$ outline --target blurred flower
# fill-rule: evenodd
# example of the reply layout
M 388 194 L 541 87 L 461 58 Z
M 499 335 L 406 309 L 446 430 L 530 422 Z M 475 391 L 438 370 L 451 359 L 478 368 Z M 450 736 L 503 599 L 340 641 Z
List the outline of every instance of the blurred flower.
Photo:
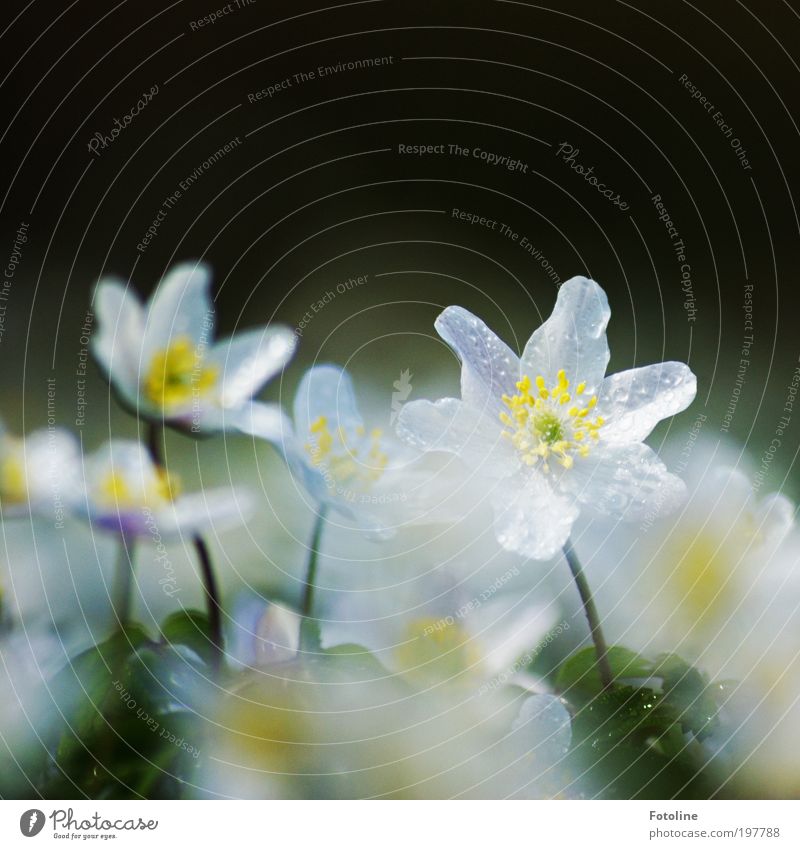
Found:
M 442 521 L 442 516 L 434 510 L 439 504 L 438 481 L 434 473 L 416 464 L 420 456 L 377 428 L 367 429 L 357 407 L 352 380 L 347 372 L 333 364 L 309 368 L 301 382 L 294 401 L 293 424 L 266 405 L 252 404 L 250 420 L 240 424 L 240 430 L 274 443 L 282 452 L 295 480 L 300 483 L 319 509 L 330 509 L 359 527 L 379 536 L 390 536 L 399 524 L 414 521 Z
M 559 795 L 573 783 L 560 772 L 570 738 L 569 717 L 557 699 L 536 696 L 532 702 L 510 687 L 470 699 L 457 687 L 410 690 L 407 683 L 362 654 L 342 652 L 270 666 L 266 675 L 248 673 L 230 685 L 219 714 L 211 724 L 203 785 L 212 793 L 248 798 L 506 798 L 516 796 L 543 798 Z
M 25 437 L 13 437 L 0 425 L 0 505 L 4 518 L 11 518 L 31 512 L 41 514 L 60 521 L 68 505 L 74 501 L 79 480 L 79 451 L 77 441 L 71 433 L 59 428 L 38 430 Z
M 0 781 L 12 785 L 15 779 L 21 787 L 30 787 L 30 776 L 25 774 L 26 757 L 43 748 L 43 742 L 62 719 L 60 702 L 64 695 L 47 681 L 67 660 L 66 648 L 58 637 L 46 629 L 36 626 L 0 632 L 0 691 L 3 695 L 0 701 L 0 745 L 5 744 L 13 757 L 4 757 L 3 772 Z
M 144 308 L 126 283 L 113 279 L 100 280 L 94 296 L 99 327 L 92 341 L 94 354 L 122 401 L 138 415 L 196 433 L 217 431 L 236 427 L 240 416 L 245 415 L 254 394 L 287 363 L 294 351 L 296 340 L 290 329 L 279 326 L 250 329 L 213 344 L 215 315 L 209 296 L 210 272 L 204 264 L 186 263 L 174 267 L 163 279 Z
M 297 656 L 300 642 L 300 627 L 302 620 L 300 614 L 281 604 L 263 600 L 258 596 L 237 602 L 227 623 L 229 654 L 238 665 L 251 669 L 264 669 L 270 666 L 292 660 Z
M 642 442 L 660 420 L 687 408 L 696 394 L 696 379 L 686 365 L 672 361 L 603 377 L 610 357 L 605 330 L 611 314 L 604 291 L 592 280 L 576 276 L 561 286 L 552 316 L 531 336 L 520 359 L 479 319 L 461 307 L 448 307 L 436 320 L 436 329 L 462 360 L 461 398 L 406 403 L 399 416 L 398 433 L 412 445 L 427 451 L 445 451 L 459 455 L 490 494 L 495 513 L 495 534 L 503 547 L 536 559 L 549 559 L 564 545 L 582 506 L 604 515 L 640 519 L 656 502 L 665 513 L 677 505 L 683 494 L 682 482 L 666 470 L 653 451 Z
M 104 444 L 86 463 L 86 493 L 82 510 L 94 525 L 126 535 L 166 538 L 185 535 L 191 536 L 211 527 L 236 525 L 244 522 L 250 510 L 250 500 L 244 493 L 218 488 L 182 495 L 176 478 L 154 464 L 144 446 L 135 441 L 116 440 Z
M 712 682 L 727 682 L 718 692 L 724 721 L 711 744 L 730 754 L 737 781 L 744 780 L 753 792 L 775 796 L 796 795 L 800 790 L 800 770 L 794 750 L 786 745 L 800 721 L 800 655 L 796 636 L 800 631 L 800 537 L 794 522 L 795 505 L 781 493 L 758 494 L 743 471 L 719 464 L 740 462 L 740 453 L 725 450 L 708 440 L 699 440 L 693 450 L 691 468 L 687 475 L 688 499 L 681 511 L 666 519 L 656 516 L 628 532 L 619 529 L 609 537 L 606 528 L 589 523 L 575 542 L 579 550 L 587 553 L 585 564 L 592 581 L 608 639 L 653 657 L 661 652 L 677 653 L 709 676 Z
M 478 583 L 457 585 L 451 579 L 435 574 L 404 581 L 401 585 L 377 586 L 372 590 L 329 592 L 324 615 L 321 619 L 322 645 L 327 648 L 340 644 L 356 644 L 365 647 L 387 668 L 396 672 L 415 685 L 462 684 L 482 692 L 513 682 L 524 687 L 539 684 L 525 671 L 557 623 L 557 608 L 527 594 L 522 597 L 513 592 L 496 593 L 491 585 L 477 590 Z
M 698 664 L 713 676 L 739 677 L 748 673 L 749 662 L 740 663 L 742 651 L 753 638 L 758 642 L 766 635 L 767 619 L 776 617 L 778 603 L 796 606 L 800 600 L 798 593 L 787 593 L 789 575 L 796 569 L 792 548 L 784 543 L 793 525 L 794 505 L 779 493 L 758 497 L 744 472 L 731 468 L 711 466 L 714 457 L 702 459 L 703 447 L 696 448 L 699 470 L 688 476 L 689 497 L 682 511 L 626 533 L 620 529 L 607 544 L 598 536 L 606 530 L 589 528 L 578 544 L 579 549 L 593 552 L 586 557 L 586 573 L 595 575 L 597 601 L 604 612 L 604 625 L 611 639 L 651 654 L 661 651 L 673 651 Z

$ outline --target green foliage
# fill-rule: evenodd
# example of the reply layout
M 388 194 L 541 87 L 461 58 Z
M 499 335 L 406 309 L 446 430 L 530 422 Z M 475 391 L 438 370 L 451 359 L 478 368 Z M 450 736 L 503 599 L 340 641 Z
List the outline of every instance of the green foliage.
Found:
M 720 788 L 721 778 L 706 762 L 708 758 L 699 743 L 717 727 L 717 707 L 712 695 L 713 689 L 704 675 L 674 654 L 651 661 L 623 647 L 614 646 L 609 649 L 609 658 L 614 678 L 612 686 L 604 691 L 601 685 L 594 648 L 581 650 L 563 663 L 557 675 L 557 686 L 573 711 L 573 741 L 569 756 L 570 769 L 579 776 L 584 795 L 616 799 L 641 798 L 706 798 Z
M 556 687 L 568 700 L 578 704 L 584 704 L 602 691 L 601 682 L 594 646 L 579 651 L 561 665 L 556 678 Z M 653 664 L 634 652 L 619 646 L 610 646 L 607 655 L 615 680 L 645 679 L 650 678 L 653 673 Z
M 49 798 L 72 798 L 82 793 L 91 798 L 177 798 L 187 795 L 186 789 L 202 762 L 203 734 L 201 704 L 210 685 L 208 622 L 201 613 L 187 612 L 172 615 L 163 623 L 161 640 L 152 640 L 138 625 L 131 625 L 73 659 L 58 675 L 55 684 L 68 694 L 63 726 L 46 771 L 43 793 Z

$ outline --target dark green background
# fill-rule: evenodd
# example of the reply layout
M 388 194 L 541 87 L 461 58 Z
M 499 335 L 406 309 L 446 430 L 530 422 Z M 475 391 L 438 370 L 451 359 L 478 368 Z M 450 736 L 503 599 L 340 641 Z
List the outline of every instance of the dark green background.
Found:
M 305 364 L 317 358 L 346 363 L 387 401 L 401 368 L 413 371 L 413 398 L 455 385 L 456 367 L 431 327 L 441 306 L 459 302 L 476 312 L 517 348 L 554 303 L 556 285 L 536 261 L 509 240 L 430 210 L 465 209 L 506 222 L 537 245 L 561 279 L 588 273 L 605 286 L 612 304 L 612 370 L 664 359 L 688 359 L 701 381 L 696 406 L 672 425 L 682 442 L 698 411 L 709 414 L 703 431 L 715 439 L 736 381 L 743 327 L 743 286 L 754 284 L 754 354 L 730 430 L 757 462 L 772 440 L 799 354 L 797 327 L 798 214 L 792 192 L 797 182 L 797 49 L 800 27 L 796 2 L 561 2 L 544 5 L 503 2 L 360 2 L 324 9 L 321 4 L 257 1 L 194 33 L 189 23 L 219 8 L 207 2 L 38 4 L 38 13 L 13 17 L 23 4 L 11 4 L 3 45 L 3 196 L 0 259 L 5 265 L 20 221 L 30 222 L 29 235 L 7 304 L 6 333 L 0 345 L 2 416 L 15 430 L 45 422 L 45 379 L 56 372 L 58 420 L 73 422 L 80 333 L 94 280 L 105 272 L 129 277 L 144 295 L 174 260 L 203 256 L 216 270 L 223 330 L 277 319 L 294 326 L 321 294 L 353 275 L 369 275 L 368 283 L 334 299 L 306 328 L 299 356 L 271 396 L 293 389 Z M 510 173 L 470 158 L 398 156 L 397 144 L 443 143 L 490 149 L 528 162 L 528 174 Z M 136 247 L 167 195 L 220 146 L 238 135 L 244 143 L 206 172 L 171 211 L 144 255 Z M 394 63 L 314 80 L 253 104 L 246 95 L 317 65 L 388 55 Z M 689 324 L 671 244 L 649 198 L 659 192 L 686 243 L 698 318 Z M 102 380 L 92 381 L 84 440 L 93 445 L 110 429 L 130 433 L 136 426 L 112 407 Z M 565 140 L 631 205 L 625 213 L 611 205 L 553 154 Z M 785 434 L 767 480 L 798 495 L 792 468 L 800 436 L 800 407 Z M 86 150 L 93 133 L 106 132 L 154 84 L 160 93 L 98 159 Z M 752 170 L 744 170 L 715 121 L 678 81 L 685 73 L 715 105 L 747 151 Z

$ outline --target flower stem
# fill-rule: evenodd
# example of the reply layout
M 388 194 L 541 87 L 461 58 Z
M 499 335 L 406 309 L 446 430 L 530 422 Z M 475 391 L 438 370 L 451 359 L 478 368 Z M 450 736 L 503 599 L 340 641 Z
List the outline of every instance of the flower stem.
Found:
M 222 627 L 220 594 L 208 548 L 201 535 L 197 534 L 191 538 L 196 552 L 206 599 L 206 607 L 209 623 L 211 640 L 214 650 L 214 665 L 218 669 L 221 664 L 224 646 Z M 163 432 L 163 427 L 151 422 L 148 431 L 147 447 L 153 461 L 159 467 L 164 468 L 162 456 Z
M 200 535 L 195 535 L 193 540 L 199 563 L 206 599 L 212 643 L 214 647 L 214 665 L 218 669 L 221 664 L 224 649 L 222 629 L 220 594 L 207 545 Z
M 319 634 L 316 621 L 312 618 L 316 577 L 318 566 L 320 545 L 325 519 L 325 508 L 320 507 L 315 522 L 310 543 L 301 609 L 303 620 L 301 628 L 300 643 L 301 650 L 314 650 L 319 648 Z
M 609 661 L 607 645 L 602 630 L 597 610 L 593 600 L 592 593 L 579 560 L 570 539 L 566 541 L 563 551 L 581 598 L 595 648 L 599 673 L 603 689 L 609 689 L 612 683 L 613 675 Z
M 113 595 L 113 606 L 116 624 L 123 629 L 128 623 L 131 613 L 134 544 L 132 539 L 121 534 L 119 540 L 119 546 L 115 570 L 115 585 Z

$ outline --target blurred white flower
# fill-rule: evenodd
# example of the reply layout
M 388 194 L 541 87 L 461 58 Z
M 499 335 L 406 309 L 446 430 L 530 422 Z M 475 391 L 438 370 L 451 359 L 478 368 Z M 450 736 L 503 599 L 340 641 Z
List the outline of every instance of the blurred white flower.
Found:
M 213 526 L 218 529 L 243 523 L 250 513 L 251 502 L 246 493 L 222 488 L 209 489 L 190 494 L 181 494 L 176 478 L 154 464 L 145 447 L 136 441 L 115 440 L 105 444 L 87 460 L 85 467 L 85 497 L 81 510 L 95 526 L 132 536 L 148 536 L 163 538 L 194 535 Z
M 320 622 L 323 647 L 328 648 L 341 644 L 355 644 L 365 647 L 387 668 L 422 686 L 461 683 L 482 693 L 512 683 L 528 688 L 540 684 L 525 671 L 548 638 L 557 621 L 558 606 L 512 592 L 494 593 L 490 587 L 476 590 L 477 583 L 459 585 L 444 576 L 428 574 L 398 585 L 381 586 L 378 580 L 374 589 L 331 591 L 327 594 L 325 610 Z
M 594 576 L 593 583 L 609 638 L 648 654 L 669 651 L 679 654 L 714 676 L 740 677 L 749 673 L 748 651 L 773 631 L 768 621 L 785 621 L 778 608 L 783 605 L 798 606 L 800 596 L 787 581 L 796 568 L 794 555 L 786 540 L 793 524 L 794 505 L 779 493 L 759 497 L 752 489 L 748 477 L 739 470 L 713 465 L 714 455 L 703 456 L 703 447 L 696 448 L 697 467 L 687 476 L 688 500 L 680 512 L 647 526 L 647 533 L 617 531 L 607 543 L 600 536 L 606 529 L 589 527 L 576 546 L 590 553 L 585 558 L 587 575 Z
M 685 364 L 670 361 L 604 377 L 609 358 L 606 329 L 610 314 L 606 296 L 597 282 L 577 276 L 561 286 L 552 316 L 531 336 L 520 359 L 479 319 L 461 307 L 449 307 L 436 319 L 436 329 L 462 361 L 461 398 L 406 403 L 399 416 L 398 433 L 412 445 L 427 451 L 444 451 L 459 455 L 492 498 L 498 542 L 504 547 L 535 559 L 548 559 L 563 547 L 582 506 L 602 514 L 634 520 L 643 516 L 656 502 L 665 513 L 675 507 L 683 496 L 683 485 L 642 441 L 662 419 L 684 410 L 696 396 L 696 378 Z
M 60 428 L 38 430 L 24 437 L 16 437 L 8 433 L 0 423 L 0 505 L 4 518 L 11 518 L 31 512 L 61 521 L 67 509 L 76 499 L 76 486 L 79 482 L 79 451 L 77 441 L 73 435 Z
M 235 428 L 240 416 L 246 414 L 253 395 L 288 362 L 295 348 L 296 338 L 288 328 L 280 326 L 262 327 L 241 332 L 230 338 L 213 343 L 215 315 L 209 295 L 210 271 L 204 264 L 186 263 L 174 267 L 162 280 L 145 307 L 126 283 L 115 279 L 102 279 L 97 286 L 94 303 L 98 319 L 98 329 L 92 340 L 94 354 L 122 401 L 138 415 L 196 433 Z
M 60 719 L 58 701 L 63 695 L 45 683 L 67 660 L 66 648 L 59 638 L 45 629 L 37 626 L 0 633 L 0 691 L 4 695 L 0 701 L 0 738 L 16 756 L 14 766 L 9 758 L 3 769 L 11 770 L 19 766 L 19 759 L 24 758 L 26 752 L 39 746 Z
M 366 428 L 359 411 L 351 378 L 345 370 L 333 365 L 320 365 L 307 370 L 297 391 L 293 408 L 293 423 L 269 405 L 252 404 L 250 418 L 240 424 L 240 430 L 273 443 L 281 450 L 293 476 L 311 497 L 318 509 L 330 509 L 355 525 L 377 536 L 391 536 L 400 524 L 413 521 L 442 521 L 436 509 L 441 478 L 416 463 L 420 456 L 391 436 L 386 437 L 380 428 Z
M 528 697 L 511 687 L 473 698 L 457 687 L 415 688 L 358 652 L 345 651 L 320 658 L 299 656 L 297 660 L 270 666 L 259 674 L 250 672 L 231 682 L 209 734 L 204 787 L 227 796 L 254 798 L 472 798 L 547 797 L 580 792 L 562 770 L 564 754 L 570 742 L 569 716 L 558 700 L 547 696 Z
M 297 655 L 300 643 L 300 631 L 302 616 L 284 605 L 254 597 L 237 602 L 226 625 L 229 655 L 238 665 L 251 669 L 264 669 L 273 665 L 293 660 Z
M 592 582 L 608 639 L 652 657 L 666 651 L 679 655 L 709 676 L 712 682 L 729 682 L 720 694 L 723 722 L 712 743 L 733 755 L 731 764 L 741 770 L 736 774 L 758 792 L 777 797 L 795 795 L 800 787 L 800 770 L 795 751 L 785 743 L 795 733 L 800 716 L 800 657 L 797 636 L 800 631 L 800 537 L 794 520 L 795 508 L 791 501 L 777 492 L 762 496 L 752 488 L 748 474 L 720 463 L 740 463 L 740 452 L 725 450 L 709 439 L 699 441 L 692 451 L 692 464 L 687 473 L 688 500 L 679 513 L 610 535 L 599 523 L 589 523 L 576 538 L 577 549 L 586 553 L 585 568 Z

